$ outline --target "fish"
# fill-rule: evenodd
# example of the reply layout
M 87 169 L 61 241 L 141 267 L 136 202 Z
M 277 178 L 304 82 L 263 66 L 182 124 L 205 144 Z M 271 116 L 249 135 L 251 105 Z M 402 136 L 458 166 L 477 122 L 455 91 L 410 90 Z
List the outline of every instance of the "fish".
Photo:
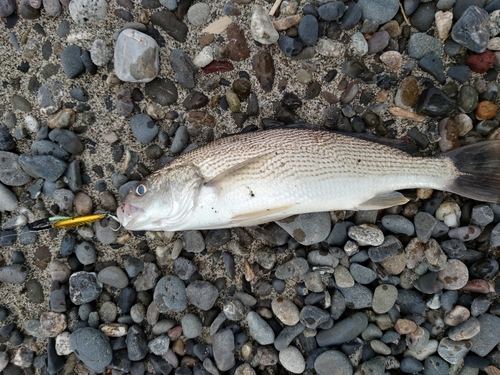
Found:
M 135 231 L 141 230 L 156 231 L 204 230 L 237 227 L 254 226 L 300 214 L 339 210 L 376 210 L 404 204 L 409 200 L 399 191 L 404 189 L 429 188 L 446 191 L 479 201 L 500 203 L 500 141 L 485 141 L 448 151 L 436 157 L 422 157 L 376 141 L 325 130 L 284 128 L 237 134 L 220 139 L 179 156 L 138 183 L 125 197 L 117 210 L 117 218 L 125 229 Z

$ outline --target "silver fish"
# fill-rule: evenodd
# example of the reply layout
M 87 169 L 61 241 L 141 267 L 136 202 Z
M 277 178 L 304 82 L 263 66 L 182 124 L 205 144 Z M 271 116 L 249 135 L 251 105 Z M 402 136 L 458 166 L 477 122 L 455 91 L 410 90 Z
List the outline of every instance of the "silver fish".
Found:
M 122 225 L 128 230 L 164 230 L 168 231 L 223 228 L 256 225 L 303 213 L 339 210 L 363 210 L 380 209 L 402 204 L 409 200 L 396 190 L 416 188 L 430 188 L 448 191 L 480 201 L 500 202 L 500 141 L 487 141 L 453 150 L 434 158 L 417 157 L 393 147 L 347 135 L 327 131 L 298 129 L 276 129 L 236 135 L 221 139 L 182 155 L 141 181 L 124 199 L 117 211 L 117 216 Z

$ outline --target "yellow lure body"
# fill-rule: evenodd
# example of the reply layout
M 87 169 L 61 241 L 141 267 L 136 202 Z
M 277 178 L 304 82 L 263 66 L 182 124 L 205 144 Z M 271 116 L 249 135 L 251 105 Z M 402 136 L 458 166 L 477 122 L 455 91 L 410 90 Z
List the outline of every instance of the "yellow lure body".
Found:
M 106 217 L 106 215 L 98 214 L 92 214 L 94 215 L 89 215 L 81 216 L 63 220 L 60 220 L 52 225 L 56 228 L 71 228 L 80 226 L 92 223 L 98 220 L 102 219 Z

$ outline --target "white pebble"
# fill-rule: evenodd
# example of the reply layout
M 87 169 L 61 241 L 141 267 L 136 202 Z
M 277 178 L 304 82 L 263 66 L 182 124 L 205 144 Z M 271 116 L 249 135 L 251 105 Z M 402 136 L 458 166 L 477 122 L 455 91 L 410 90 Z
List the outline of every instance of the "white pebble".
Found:
M 450 201 L 445 201 L 440 205 L 436 211 L 435 215 L 436 219 L 444 222 L 447 226 L 451 228 L 459 226 L 460 222 L 461 212 L 460 208 L 456 202 Z
M 40 125 L 37 119 L 34 117 L 30 115 L 26 115 L 24 119 L 27 130 L 33 133 L 35 133 L 39 131 L 40 127 Z
M 70 337 L 70 333 L 66 331 L 64 331 L 57 336 L 55 340 L 55 347 L 57 355 L 62 356 L 71 354 L 73 352 L 70 346 L 69 341 Z
M 254 5 L 253 11 L 251 19 L 251 31 L 253 39 L 261 43 L 266 45 L 276 43 L 279 38 L 279 34 L 275 29 L 273 24 L 268 14 L 267 9 L 260 5 Z
M 194 65 L 200 68 L 204 67 L 211 63 L 214 59 L 214 57 L 213 48 L 210 46 L 206 46 L 197 54 L 193 60 Z
M 494 37 L 489 40 L 487 47 L 487 49 L 491 50 L 496 51 L 500 50 L 500 37 Z
M 453 13 L 450 11 L 445 12 L 441 11 L 437 11 L 439 12 L 436 12 L 434 18 L 435 16 L 436 30 L 437 28 L 439 38 L 442 40 L 446 39 L 451 29 L 452 25 L 453 17 Z

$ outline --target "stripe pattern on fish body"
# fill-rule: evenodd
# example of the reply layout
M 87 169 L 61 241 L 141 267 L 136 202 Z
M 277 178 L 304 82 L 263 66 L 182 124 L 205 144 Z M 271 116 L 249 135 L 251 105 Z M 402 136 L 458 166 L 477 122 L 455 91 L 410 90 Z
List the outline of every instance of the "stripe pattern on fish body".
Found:
M 302 129 L 277 129 L 229 136 L 180 156 L 139 183 L 134 191 L 128 194 L 116 214 L 125 228 L 133 230 L 172 230 L 205 229 L 255 225 L 302 213 L 338 210 L 353 210 L 385 208 L 407 202 L 406 198 L 395 190 L 423 187 L 462 192 L 456 185 L 457 180 L 466 174 L 457 168 L 452 157 L 445 156 L 434 158 L 415 157 L 403 151 L 381 144 L 334 132 Z M 475 156 L 482 153 L 475 147 L 466 152 Z M 495 142 L 496 146 L 488 149 L 500 150 L 500 142 Z M 490 195 L 484 196 L 492 201 Z

